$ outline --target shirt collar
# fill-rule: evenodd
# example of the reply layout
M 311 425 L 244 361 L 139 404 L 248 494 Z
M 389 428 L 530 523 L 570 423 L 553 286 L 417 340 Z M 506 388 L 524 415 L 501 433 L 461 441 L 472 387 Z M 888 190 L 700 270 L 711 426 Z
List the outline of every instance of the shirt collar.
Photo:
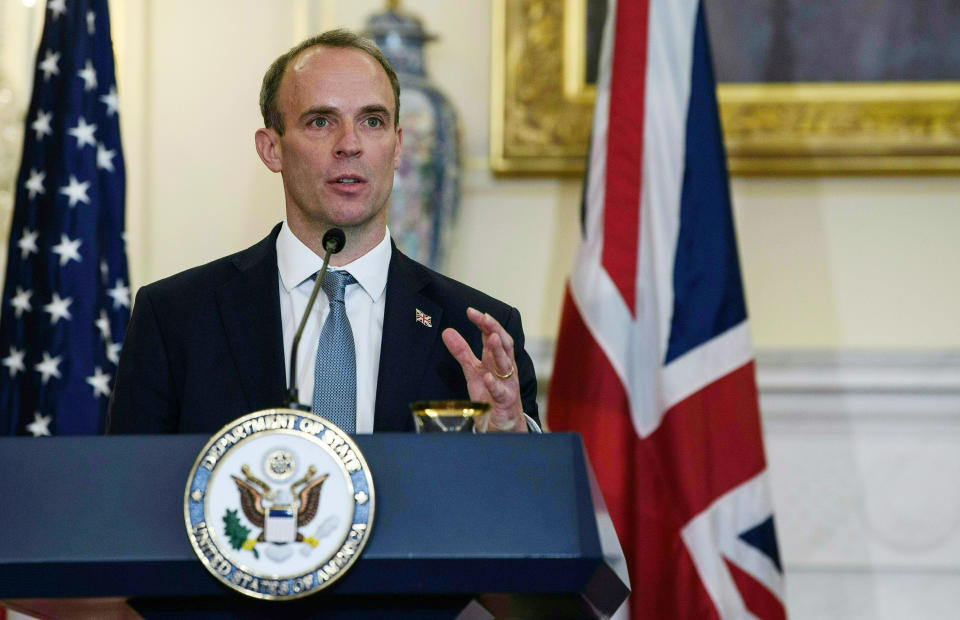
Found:
M 322 267 L 323 260 L 295 236 L 284 221 L 276 241 L 278 267 L 281 284 L 288 293 L 306 281 Z M 365 254 L 348 264 L 332 269 L 343 269 L 349 271 L 372 300 L 376 301 L 385 291 L 391 254 L 390 234 L 388 228 L 381 242 Z

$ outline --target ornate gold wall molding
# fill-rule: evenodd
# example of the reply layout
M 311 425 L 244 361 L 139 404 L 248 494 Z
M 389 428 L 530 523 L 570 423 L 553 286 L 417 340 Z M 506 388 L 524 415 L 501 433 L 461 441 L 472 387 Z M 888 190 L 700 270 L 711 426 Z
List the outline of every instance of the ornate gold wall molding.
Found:
M 886 83 L 768 84 L 720 84 L 718 94 L 730 169 L 735 174 L 960 173 L 960 82 L 898 82 Z M 491 168 L 500 173 L 580 174 L 583 170 L 591 124 L 592 98 L 583 96 L 584 89 L 571 93 L 569 75 L 564 74 L 564 46 L 574 39 L 564 21 L 570 4 L 556 0 L 494 0 L 491 121 Z
M 875 173 L 960 172 L 960 83 L 910 83 L 773 84 L 723 84 L 718 89 L 721 115 L 731 172 L 743 174 L 871 172 Z
M 592 112 L 592 101 L 576 102 L 566 98 L 563 85 L 563 26 L 564 3 L 553 0 L 494 0 L 491 121 L 491 167 L 497 172 L 520 173 L 580 173 L 583 169 Z

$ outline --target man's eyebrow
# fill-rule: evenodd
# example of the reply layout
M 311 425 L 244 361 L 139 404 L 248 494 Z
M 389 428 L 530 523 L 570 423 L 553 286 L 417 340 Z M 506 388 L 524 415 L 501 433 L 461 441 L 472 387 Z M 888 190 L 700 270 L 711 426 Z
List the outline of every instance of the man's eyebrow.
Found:
M 380 104 L 372 104 L 365 106 L 361 109 L 361 113 L 367 113 L 365 114 L 374 113 L 384 113 L 389 114 L 389 110 L 384 106 Z
M 378 104 L 371 104 L 361 108 L 361 114 L 373 114 L 375 113 L 382 114 L 388 118 L 389 120 L 393 120 L 390 111 L 384 105 Z
M 338 108 L 331 106 L 315 106 L 309 108 L 300 115 L 299 120 L 303 120 L 309 117 L 321 115 L 326 115 L 335 114 L 338 112 Z

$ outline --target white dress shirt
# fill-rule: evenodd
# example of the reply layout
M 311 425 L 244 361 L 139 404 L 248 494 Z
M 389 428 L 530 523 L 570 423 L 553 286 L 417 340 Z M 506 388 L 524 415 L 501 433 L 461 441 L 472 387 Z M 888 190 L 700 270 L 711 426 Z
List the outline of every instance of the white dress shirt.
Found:
M 363 256 L 344 266 L 330 269 L 342 269 L 347 271 L 357 280 L 357 284 L 347 285 L 345 292 L 345 305 L 355 343 L 357 383 L 356 403 L 357 407 L 356 433 L 372 433 L 385 305 L 385 291 L 391 254 L 390 234 L 388 229 L 383 240 Z M 323 260 L 294 235 L 284 221 L 276 241 L 279 276 L 279 293 L 285 364 L 285 377 L 289 378 L 292 341 L 304 312 L 314 284 L 311 276 L 320 270 Z M 300 403 L 312 403 L 316 354 L 320 332 L 329 310 L 328 298 L 321 288 L 312 311 L 312 317 L 306 324 L 298 347 L 296 380 Z
M 392 251 L 388 228 L 383 240 L 368 253 L 348 264 L 334 269 L 346 269 L 359 283 L 348 285 L 345 291 L 345 305 L 355 344 L 357 382 L 356 404 L 357 408 L 356 433 L 373 433 L 374 415 L 385 307 L 385 292 Z M 276 242 L 279 276 L 279 293 L 285 364 L 285 377 L 289 381 L 290 358 L 293 339 L 308 302 L 314 283 L 311 277 L 322 268 L 322 257 L 318 256 L 292 233 L 284 220 Z M 312 404 L 317 349 L 320 332 L 329 310 L 329 300 L 321 288 L 312 311 L 313 318 L 306 323 L 298 348 L 296 385 L 301 403 Z M 530 416 L 525 414 L 529 430 L 539 433 L 541 428 Z

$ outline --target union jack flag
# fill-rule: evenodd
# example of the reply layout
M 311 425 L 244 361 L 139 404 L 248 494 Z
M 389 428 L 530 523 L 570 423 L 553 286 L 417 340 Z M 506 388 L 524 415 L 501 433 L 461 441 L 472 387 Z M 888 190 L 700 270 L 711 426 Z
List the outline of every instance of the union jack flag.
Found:
M 424 314 L 420 309 L 416 309 L 416 321 L 422 324 L 427 327 L 432 327 L 432 320 L 431 316 Z
M 628 604 L 633 618 L 785 618 L 784 587 L 767 478 L 750 340 L 734 231 L 725 158 L 703 10 L 700 0 L 610 0 L 602 49 L 589 163 L 584 192 L 583 236 L 566 295 L 548 403 L 551 429 L 580 431 L 626 554 L 633 590 Z
M 0 326 L 0 434 L 102 434 L 105 412 L 129 315 L 130 297 L 123 235 L 125 173 L 121 149 L 112 43 L 107 0 L 49 0 L 38 54 L 12 220 Z

